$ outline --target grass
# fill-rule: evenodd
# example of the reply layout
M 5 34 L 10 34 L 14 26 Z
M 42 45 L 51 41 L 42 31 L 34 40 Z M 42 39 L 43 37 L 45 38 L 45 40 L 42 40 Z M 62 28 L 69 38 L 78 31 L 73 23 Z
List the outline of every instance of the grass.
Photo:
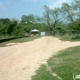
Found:
M 5 41 L 0 43 L 0 47 L 3 47 L 7 45 L 5 44 L 12 43 L 21 43 L 31 41 L 35 39 L 39 38 L 41 37 L 24 37 L 20 38 L 17 38 L 9 40 L 5 40 Z
M 66 34 L 62 36 L 55 36 L 58 38 L 63 41 L 73 41 L 71 42 L 76 41 L 80 41 L 80 34 L 77 38 L 76 35 L 72 35 Z
M 56 79 L 58 78 L 52 76 L 47 69 L 46 65 L 42 64 L 44 65 L 41 65 L 41 66 L 37 72 L 37 75 L 32 76 L 32 80 L 53 80 L 53 78 Z
M 32 79 L 33 80 L 73 80 L 73 74 L 80 74 L 80 46 L 75 47 L 69 48 L 59 52 L 54 56 L 51 57 L 47 62 L 48 67 L 49 67 L 52 72 L 52 73 L 46 68 L 46 65 L 42 65 L 39 69 L 38 71 L 37 69 L 36 75 L 33 76 Z M 57 75 L 57 76 L 52 75 L 53 72 L 54 73 L 58 74 Z M 58 78 L 58 76 L 61 78 L 61 79 Z

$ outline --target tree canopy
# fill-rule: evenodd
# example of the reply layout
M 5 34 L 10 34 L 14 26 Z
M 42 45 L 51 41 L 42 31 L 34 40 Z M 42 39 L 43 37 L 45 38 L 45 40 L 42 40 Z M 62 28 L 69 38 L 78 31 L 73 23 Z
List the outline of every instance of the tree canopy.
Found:
M 73 4 L 64 3 L 60 6 L 62 7 L 56 7 L 53 9 L 46 5 L 44 5 L 44 9 L 43 16 L 41 17 L 37 16 L 33 14 L 26 15 L 22 15 L 21 20 L 19 21 L 15 19 L 4 18 L 0 18 L 0 35 L 3 36 L 9 35 L 10 36 L 23 36 L 27 33 L 30 33 L 30 30 L 35 29 L 37 29 L 41 31 L 45 31 L 48 34 L 54 35 L 58 33 L 56 32 L 63 33 L 69 33 L 73 34 L 75 32 L 76 34 L 76 31 L 79 35 L 80 31 L 80 0 L 75 0 L 71 3 Z

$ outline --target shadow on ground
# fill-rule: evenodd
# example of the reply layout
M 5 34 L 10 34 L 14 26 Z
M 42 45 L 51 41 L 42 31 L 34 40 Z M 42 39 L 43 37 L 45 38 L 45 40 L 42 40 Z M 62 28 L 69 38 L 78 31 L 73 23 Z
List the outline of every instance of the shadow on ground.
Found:
M 12 40 L 21 38 L 30 37 L 28 36 L 23 36 L 19 37 L 14 37 L 3 39 L 0 40 L 0 44 L 1 43 Z

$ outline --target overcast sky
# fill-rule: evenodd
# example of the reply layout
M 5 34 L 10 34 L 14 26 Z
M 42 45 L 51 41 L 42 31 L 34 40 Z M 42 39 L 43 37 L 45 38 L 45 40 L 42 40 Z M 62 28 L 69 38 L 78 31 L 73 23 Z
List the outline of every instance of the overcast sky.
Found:
M 43 14 L 43 10 L 44 12 L 43 6 L 45 5 L 49 5 L 51 8 L 60 7 L 62 3 L 66 2 L 69 3 L 70 3 L 74 0 L 0 0 L 0 18 L 8 18 L 12 19 L 13 18 L 20 19 L 22 15 L 35 14 L 33 15 L 42 16 Z

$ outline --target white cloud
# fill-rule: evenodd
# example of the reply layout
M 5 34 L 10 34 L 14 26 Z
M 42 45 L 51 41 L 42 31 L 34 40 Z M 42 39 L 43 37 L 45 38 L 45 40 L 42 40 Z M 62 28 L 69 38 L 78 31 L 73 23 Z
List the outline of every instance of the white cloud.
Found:
M 2 6 L 4 4 L 0 2 L 0 6 Z
M 51 7 L 49 8 L 61 7 L 61 4 L 67 2 L 68 3 L 72 3 L 70 2 L 74 0 L 23 0 L 21 1 L 28 2 L 36 2 L 41 1 L 41 2 L 45 1 L 45 6 L 47 1 L 48 4 L 47 5 Z
M 11 3 L 7 2 L 4 4 L 8 5 Z
M 38 0 L 23 0 L 21 1 L 28 2 L 36 2 Z
M 0 8 L 3 9 L 7 6 L 5 5 L 9 5 L 11 3 L 7 2 L 2 3 L 4 2 L 0 2 Z
M 50 8 L 61 7 L 61 4 L 67 2 L 67 3 L 71 3 L 72 0 L 55 0 L 57 1 L 51 0 L 47 0 L 50 1 L 50 6 L 49 4 Z
M 46 1 L 50 2 L 54 0 L 23 0 L 21 1 L 30 2 L 34 2 L 43 1 L 48 2 Z
M 4 9 L 4 5 L 1 1 L 0 3 L 0 8 L 3 9 Z

